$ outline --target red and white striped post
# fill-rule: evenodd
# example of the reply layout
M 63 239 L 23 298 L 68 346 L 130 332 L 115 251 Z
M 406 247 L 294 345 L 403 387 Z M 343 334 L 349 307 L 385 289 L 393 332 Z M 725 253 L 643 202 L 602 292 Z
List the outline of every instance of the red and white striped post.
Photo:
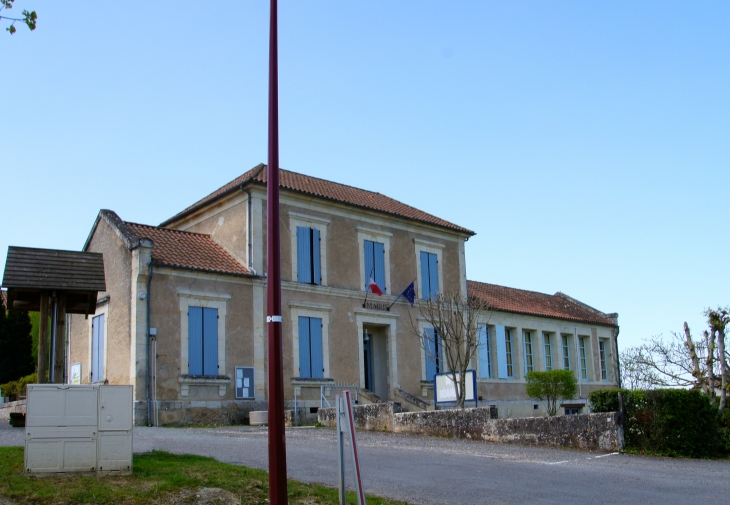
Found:
M 273 505 L 286 505 L 288 501 L 284 413 L 281 289 L 280 254 L 279 199 L 279 150 L 278 127 L 278 56 L 277 33 L 277 0 L 271 0 L 270 5 L 269 85 L 267 194 L 267 319 L 268 341 L 268 423 L 269 445 L 269 502 Z

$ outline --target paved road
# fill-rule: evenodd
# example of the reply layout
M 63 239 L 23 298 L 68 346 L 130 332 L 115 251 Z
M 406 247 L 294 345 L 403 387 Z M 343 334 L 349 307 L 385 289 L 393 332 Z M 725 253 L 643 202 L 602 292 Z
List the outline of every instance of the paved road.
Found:
M 406 500 L 415 504 L 587 503 L 678 504 L 727 503 L 730 495 L 730 461 L 706 461 L 643 457 L 558 450 L 416 436 L 361 432 L 359 438 L 366 492 Z M 267 434 L 265 429 L 249 427 L 227 427 L 215 429 L 135 428 L 134 451 L 141 452 L 157 449 L 178 453 L 192 453 L 212 456 L 222 461 L 266 469 L 267 465 Z M 334 430 L 322 428 L 295 428 L 287 430 L 287 446 L 289 477 L 300 480 L 336 486 L 336 442 Z M 22 445 L 22 430 L 0 429 L 0 445 Z

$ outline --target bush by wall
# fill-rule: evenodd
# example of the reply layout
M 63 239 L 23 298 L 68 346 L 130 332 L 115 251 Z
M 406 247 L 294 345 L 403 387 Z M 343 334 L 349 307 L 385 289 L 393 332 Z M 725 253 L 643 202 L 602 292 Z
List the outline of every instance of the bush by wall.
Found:
M 26 386 L 29 384 L 35 384 L 37 381 L 37 374 L 34 373 L 21 378 L 16 381 L 11 381 L 4 384 L 0 384 L 0 390 L 3 397 L 10 397 L 11 401 L 16 400 L 18 396 L 26 396 Z
M 632 391 L 615 389 L 594 391 L 589 397 L 592 412 L 607 412 L 619 410 L 618 392 L 622 392 L 626 411 L 625 443 L 626 448 L 643 452 L 673 456 L 704 457 L 716 457 L 723 448 L 717 406 L 711 399 L 697 390 L 665 389 L 644 391 L 638 390 Z

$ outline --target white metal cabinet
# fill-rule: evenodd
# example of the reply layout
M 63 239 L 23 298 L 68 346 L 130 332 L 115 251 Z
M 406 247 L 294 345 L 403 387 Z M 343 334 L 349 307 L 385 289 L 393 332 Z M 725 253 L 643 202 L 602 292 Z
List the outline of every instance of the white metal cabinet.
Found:
M 72 472 L 127 473 L 132 471 L 133 390 L 131 386 L 85 385 L 64 385 L 46 384 L 42 385 L 29 385 L 26 416 L 25 465 L 26 472 L 40 475 Z
M 132 386 L 100 386 L 99 391 L 99 429 L 102 431 L 108 431 L 131 430 L 133 426 L 133 406 Z
M 98 442 L 98 468 L 100 472 L 117 471 L 131 471 L 132 451 L 132 435 L 131 431 L 104 431 L 99 433 Z
M 37 439 L 27 440 L 25 446 L 25 466 L 28 473 L 87 472 L 96 470 L 96 453 L 97 439 L 85 439 L 73 438 L 71 439 Z
M 29 385 L 26 412 L 26 427 L 89 426 L 98 426 L 97 418 L 98 398 L 98 386 L 44 384 L 42 385 Z

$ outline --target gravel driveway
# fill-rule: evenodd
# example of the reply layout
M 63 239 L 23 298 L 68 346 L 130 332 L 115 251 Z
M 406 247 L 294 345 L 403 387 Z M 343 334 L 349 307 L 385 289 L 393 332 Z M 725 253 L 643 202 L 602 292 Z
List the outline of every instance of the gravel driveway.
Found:
M 655 458 L 561 450 L 387 433 L 360 432 L 358 436 L 366 492 L 404 500 L 417 504 L 553 503 L 586 503 L 679 504 L 726 503 L 730 494 L 730 461 L 714 461 Z M 157 449 L 177 453 L 189 453 L 212 456 L 221 461 L 267 469 L 267 433 L 265 428 L 245 427 L 223 427 L 208 429 L 171 428 L 134 428 L 134 451 L 138 453 Z M 336 440 L 334 430 L 325 428 L 289 428 L 287 432 L 288 476 L 298 480 L 336 485 Z M 21 429 L 0 428 L 0 445 L 23 445 L 23 433 Z

